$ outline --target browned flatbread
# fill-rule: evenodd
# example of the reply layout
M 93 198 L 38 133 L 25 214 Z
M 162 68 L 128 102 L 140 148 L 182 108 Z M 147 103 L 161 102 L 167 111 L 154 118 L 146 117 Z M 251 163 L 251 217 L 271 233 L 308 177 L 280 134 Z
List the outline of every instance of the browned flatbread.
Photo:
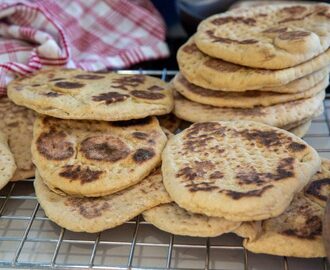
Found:
M 249 90 L 255 90 L 276 92 L 283 93 L 295 93 L 304 91 L 310 88 L 323 79 L 329 73 L 330 53 L 330 48 L 324 53 L 308 61 L 290 68 L 277 70 L 259 69 L 242 66 L 211 57 L 200 51 L 195 44 L 192 37 L 183 45 L 179 49 L 177 55 L 177 59 L 180 71 L 188 81 L 194 84 L 208 89 L 225 91 L 242 92 Z
M 247 238 L 244 242 L 244 246 L 250 251 L 258 253 L 264 253 L 284 256 L 307 257 L 324 257 L 325 253 L 322 236 L 322 223 L 324 216 L 324 210 L 327 198 L 330 193 L 330 160 L 322 160 L 321 169 L 312 177 L 312 181 L 303 191 L 296 195 L 289 207 L 279 216 L 263 221 L 261 226 L 250 227 L 249 231 L 244 223 L 237 233 Z
M 38 172 L 36 174 L 36 180 L 34 184 L 37 198 L 49 219 L 61 226 L 69 230 L 79 232 L 87 232 L 94 233 L 118 226 L 140 214 L 144 211 L 163 203 L 169 203 L 171 200 L 163 185 L 160 170 L 156 170 L 137 184 L 111 195 L 94 198 L 80 198 L 68 196 L 61 196 L 51 191 L 44 183 L 44 179 L 41 178 Z
M 324 76 L 326 77 L 308 90 L 296 93 L 281 93 L 266 91 L 252 91 L 239 92 L 217 91 L 212 90 L 195 85 L 189 82 L 183 75 L 178 73 L 173 80 L 173 83 L 175 90 L 188 99 L 203 104 L 218 107 L 241 108 L 250 108 L 258 106 L 264 106 L 264 107 L 287 102 L 296 100 L 309 98 L 316 95 L 327 87 L 329 83 L 329 76 Z
M 282 69 L 295 66 L 311 59 L 325 52 L 330 47 L 330 5 L 323 3 L 319 3 L 314 5 L 294 4 L 272 5 L 260 6 L 249 9 L 240 9 L 214 15 L 201 22 L 198 27 L 195 37 L 195 41 L 198 48 L 208 55 L 241 65 L 257 68 L 272 69 Z
M 228 220 L 239 221 L 261 220 L 281 214 L 289 205 L 295 194 L 304 187 L 319 168 L 321 161 L 317 151 L 296 136 L 286 131 L 256 122 L 248 121 L 221 121 L 211 122 L 195 123 L 180 133 L 170 138 L 162 154 L 162 170 L 165 187 L 174 201 L 181 207 L 189 211 L 210 216 L 224 217 Z
M 41 116 L 35 121 L 32 148 L 32 157 L 40 175 L 51 189 L 58 192 L 79 196 L 97 197 L 114 193 L 137 183 L 146 177 L 160 163 L 162 151 L 166 143 L 167 139 L 156 118 L 152 117 L 136 120 L 117 122 L 88 121 L 63 120 L 50 117 Z
M 42 114 L 64 119 L 82 119 L 112 121 L 116 121 L 136 119 L 142 118 L 153 115 L 161 115 L 169 113 L 172 109 L 173 105 L 173 101 L 172 94 L 166 83 L 158 78 L 142 75 L 125 75 L 112 72 L 104 73 L 89 72 L 81 70 L 50 69 L 41 71 L 30 77 L 17 79 L 10 83 L 8 87 L 8 95 L 16 104 L 25 106 Z

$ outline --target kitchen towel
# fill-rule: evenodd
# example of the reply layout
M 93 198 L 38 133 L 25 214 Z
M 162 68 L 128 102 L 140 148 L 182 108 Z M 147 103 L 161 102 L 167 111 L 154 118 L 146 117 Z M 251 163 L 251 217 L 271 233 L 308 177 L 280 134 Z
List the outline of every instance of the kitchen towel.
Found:
M 149 0 L 24 0 L 1 0 L 0 5 L 0 95 L 4 95 L 6 91 L 6 85 L 17 76 L 28 76 L 40 68 L 57 66 L 69 68 L 78 68 L 93 71 L 109 68 L 117 69 L 126 67 L 142 61 L 166 57 L 169 53 L 168 47 L 164 41 L 166 29 L 161 16 Z

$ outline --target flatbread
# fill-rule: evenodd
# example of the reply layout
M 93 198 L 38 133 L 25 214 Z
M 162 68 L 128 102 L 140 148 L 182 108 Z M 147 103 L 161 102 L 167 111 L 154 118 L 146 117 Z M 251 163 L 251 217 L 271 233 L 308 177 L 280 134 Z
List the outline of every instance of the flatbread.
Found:
M 208 56 L 200 51 L 195 44 L 192 37 L 178 50 L 177 59 L 179 65 L 180 71 L 188 81 L 194 84 L 208 89 L 226 91 L 231 91 L 238 92 L 250 90 L 255 90 L 276 92 L 285 93 L 293 93 L 305 91 L 313 86 L 324 78 L 329 72 L 328 68 L 330 61 L 330 49 L 316 57 L 306 62 L 293 67 L 280 70 L 270 70 L 245 67 L 214 58 Z
M 315 5 L 294 4 L 272 5 L 260 6 L 249 9 L 243 9 L 235 10 L 212 16 L 203 21 L 199 24 L 195 38 L 196 44 L 200 50 L 209 55 L 233 63 L 250 67 L 270 69 L 282 69 L 298 65 L 311 59 L 325 52 L 330 46 L 330 5 L 324 3 L 320 3 Z
M 305 186 L 320 167 L 321 161 L 317 152 L 305 142 L 296 136 L 286 131 L 256 122 L 248 121 L 220 121 L 212 122 L 196 123 L 169 139 L 162 155 L 162 169 L 164 184 L 172 199 L 181 207 L 191 212 L 204 214 L 210 216 L 223 217 L 228 220 L 241 221 L 261 220 L 279 215 L 288 207 L 294 195 Z
M 325 92 L 323 91 L 313 97 L 296 101 L 291 101 L 286 103 L 278 104 L 266 107 L 258 107 L 241 109 L 239 108 L 224 108 L 205 105 L 188 100 L 178 93 L 175 93 L 175 107 L 173 112 L 177 117 L 190 122 L 220 121 L 223 120 L 227 121 L 236 120 L 246 120 L 259 122 L 278 127 L 282 127 L 290 125 L 289 129 L 295 126 L 298 122 L 307 120 L 312 118 L 319 109 L 323 103 L 323 100 L 325 96 Z
M 272 218 L 261 222 L 243 223 L 234 232 L 240 236 L 246 238 L 244 241 L 244 247 L 252 252 L 284 256 L 305 257 L 326 257 L 322 236 L 322 225 L 327 198 L 330 193 L 330 161 L 323 158 L 320 170 L 313 176 L 309 185 L 305 187 L 303 191 L 296 195 L 288 209 L 278 217 Z
M 0 99 L 0 130 L 8 136 L 8 142 L 10 149 L 14 156 L 17 169 L 14 175 L 11 180 L 14 181 L 19 180 L 23 180 L 30 177 L 34 177 L 35 170 L 34 166 L 32 162 L 31 151 L 32 134 L 33 128 L 33 124 L 35 117 L 35 113 L 27 108 L 16 105 L 7 98 L 5 97 Z
M 316 95 L 318 93 L 325 90 L 329 83 L 329 77 L 328 75 L 320 82 L 311 88 L 305 91 L 296 93 L 282 93 L 262 91 L 231 92 L 221 91 L 216 91 L 200 87 L 190 83 L 179 72 L 174 79 L 173 83 L 175 90 L 188 99 L 198 103 L 219 107 L 249 108 L 260 106 L 270 106 L 276 104 L 302 99 L 309 98 Z
M 7 144 L 8 139 L 6 135 L 0 131 L 0 189 L 2 189 L 10 180 L 13 176 L 16 169 L 16 166 L 13 154 L 12 153 L 9 148 L 8 143 Z
M 161 153 L 167 140 L 166 136 L 159 125 L 158 120 L 154 117 L 128 121 L 118 122 L 80 121 L 58 119 L 50 117 L 40 116 L 35 120 L 32 148 L 33 161 L 42 177 L 50 188 L 55 191 L 72 195 L 96 197 L 111 194 L 135 184 L 145 178 L 161 162 Z
M 184 209 L 179 207 L 177 204 L 172 202 L 172 203 L 163 204 L 155 207 L 143 212 L 143 216 L 146 221 L 152 224 L 158 228 L 164 231 L 177 235 L 189 236 L 198 237 L 214 237 L 234 230 L 240 226 L 240 222 L 229 221 L 222 218 L 216 217 L 209 217 L 205 215 L 196 214 L 189 212 Z
M 80 70 L 51 69 L 42 71 L 31 77 L 17 79 L 10 83 L 8 87 L 8 95 L 16 104 L 28 107 L 40 113 L 63 119 L 83 119 L 113 121 L 137 119 L 146 117 L 152 115 L 161 115 L 169 113 L 172 109 L 173 105 L 172 93 L 165 82 L 157 78 L 143 75 L 124 75 L 110 72 L 108 73 L 102 73 L 88 72 Z
M 162 203 L 166 203 L 171 201 L 162 183 L 162 178 L 159 169 L 139 183 L 124 190 L 111 195 L 97 198 L 81 198 L 59 195 L 51 191 L 43 181 L 37 171 L 34 185 L 37 198 L 47 217 L 60 226 L 72 231 L 79 232 L 85 232 L 94 233 L 118 226 L 135 217 L 144 211 Z

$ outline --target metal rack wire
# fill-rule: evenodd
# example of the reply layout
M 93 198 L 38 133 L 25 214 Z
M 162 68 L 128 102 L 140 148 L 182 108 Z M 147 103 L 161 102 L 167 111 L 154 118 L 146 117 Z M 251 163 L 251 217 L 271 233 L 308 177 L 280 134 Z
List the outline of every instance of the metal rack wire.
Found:
M 242 239 L 232 234 L 228 234 L 215 238 L 195 238 L 175 236 L 161 231 L 144 221 L 142 217 L 138 217 L 119 227 L 96 234 L 74 233 L 59 227 L 48 219 L 39 205 L 34 194 L 32 180 L 26 180 L 7 185 L 0 193 L 0 268 L 59 269 L 224 269 L 239 270 L 275 269 L 292 270 L 300 269 L 326 270 L 330 268 L 325 259 L 300 259 L 272 256 L 253 254 L 246 251 L 242 246 Z M 325 111 L 323 115 L 313 120 L 312 126 L 305 140 L 317 149 L 322 156 L 330 158 L 330 99 L 325 101 Z M 163 70 L 139 71 L 118 71 L 122 73 L 140 73 L 158 76 L 165 80 L 170 79 L 177 72 Z

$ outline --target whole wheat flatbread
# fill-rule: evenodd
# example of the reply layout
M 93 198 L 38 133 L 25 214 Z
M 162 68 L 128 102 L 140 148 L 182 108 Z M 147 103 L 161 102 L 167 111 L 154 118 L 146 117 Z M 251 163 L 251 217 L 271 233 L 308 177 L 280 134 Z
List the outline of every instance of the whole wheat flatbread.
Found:
M 49 69 L 37 73 L 31 77 L 17 79 L 11 82 L 8 86 L 8 95 L 12 101 L 19 105 L 25 106 L 42 114 L 65 119 L 83 119 L 113 121 L 129 120 L 142 118 L 153 115 L 161 115 L 169 113 L 172 109 L 173 105 L 172 93 L 168 88 L 166 83 L 158 78 L 142 75 L 124 75 L 111 72 L 107 73 L 86 72 L 81 70 Z
M 227 121 L 236 120 L 246 120 L 259 122 L 278 127 L 289 129 L 297 125 L 301 121 L 305 121 L 312 118 L 319 110 L 323 103 L 323 100 L 325 96 L 325 92 L 323 91 L 311 98 L 274 105 L 266 107 L 258 107 L 242 109 L 240 108 L 224 108 L 205 105 L 190 101 L 179 94 L 175 92 L 175 103 L 174 114 L 179 118 L 191 122 L 219 121 L 223 120 Z
M 188 81 L 194 84 L 208 89 L 226 91 L 233 91 L 238 92 L 250 90 L 270 91 L 284 93 L 294 93 L 304 91 L 310 88 L 325 77 L 329 72 L 328 68 L 330 63 L 330 49 L 316 57 L 306 62 L 293 67 L 279 70 L 270 70 L 245 67 L 218 59 L 210 57 L 200 51 L 195 44 L 192 37 L 178 50 L 177 59 L 179 65 L 180 71 Z
M 270 69 L 282 69 L 295 66 L 307 61 L 325 52 L 330 47 L 330 5 L 323 3 L 313 5 L 295 4 L 272 5 L 260 6 L 250 9 L 244 9 L 234 10 L 212 16 L 201 22 L 198 27 L 195 39 L 196 44 L 200 50 L 209 55 L 230 62 L 250 67 Z
M 35 120 L 32 148 L 33 161 L 41 176 L 52 190 L 63 193 L 79 196 L 97 197 L 114 193 L 137 183 L 146 177 L 161 162 L 161 153 L 166 143 L 167 139 L 156 118 L 152 117 L 136 120 L 118 122 L 64 120 L 45 116 L 40 116 Z
M 290 101 L 309 98 L 324 90 L 329 85 L 329 77 L 328 75 L 322 80 L 311 88 L 305 91 L 296 93 L 282 93 L 262 91 L 229 92 L 223 91 L 216 91 L 200 87 L 190 83 L 179 72 L 173 80 L 173 85 L 176 91 L 188 99 L 198 103 L 219 107 L 244 108 L 250 108 L 258 106 L 269 106 Z
M 36 195 L 39 202 L 45 213 L 48 218 L 56 223 L 60 226 L 72 231 L 81 232 L 98 232 L 118 226 L 140 214 L 146 210 L 162 203 L 167 203 L 171 201 L 162 183 L 162 178 L 159 170 L 157 170 L 139 183 L 126 189 L 111 195 L 95 198 L 81 198 L 59 195 L 51 191 L 43 182 L 43 180 L 37 172 L 34 184 Z
M 211 237 L 218 236 L 225 233 L 230 232 L 234 230 L 239 227 L 241 223 L 239 222 L 225 220 L 224 218 L 214 217 L 209 217 L 205 215 L 197 214 L 187 211 L 184 209 L 179 207 L 177 204 L 172 202 L 173 203 L 162 204 L 143 212 L 143 216 L 146 221 L 152 224 L 158 228 L 167 232 L 177 235 L 191 236 L 198 237 Z
M 319 168 L 321 163 L 318 153 L 310 146 L 296 136 L 286 131 L 256 122 L 246 121 L 221 121 L 211 122 L 195 123 L 180 133 L 170 138 L 162 154 L 162 169 L 164 184 L 172 199 L 181 207 L 191 212 L 226 218 L 227 220 L 240 221 L 260 220 L 279 215 L 288 207 L 295 194 L 304 187 Z

